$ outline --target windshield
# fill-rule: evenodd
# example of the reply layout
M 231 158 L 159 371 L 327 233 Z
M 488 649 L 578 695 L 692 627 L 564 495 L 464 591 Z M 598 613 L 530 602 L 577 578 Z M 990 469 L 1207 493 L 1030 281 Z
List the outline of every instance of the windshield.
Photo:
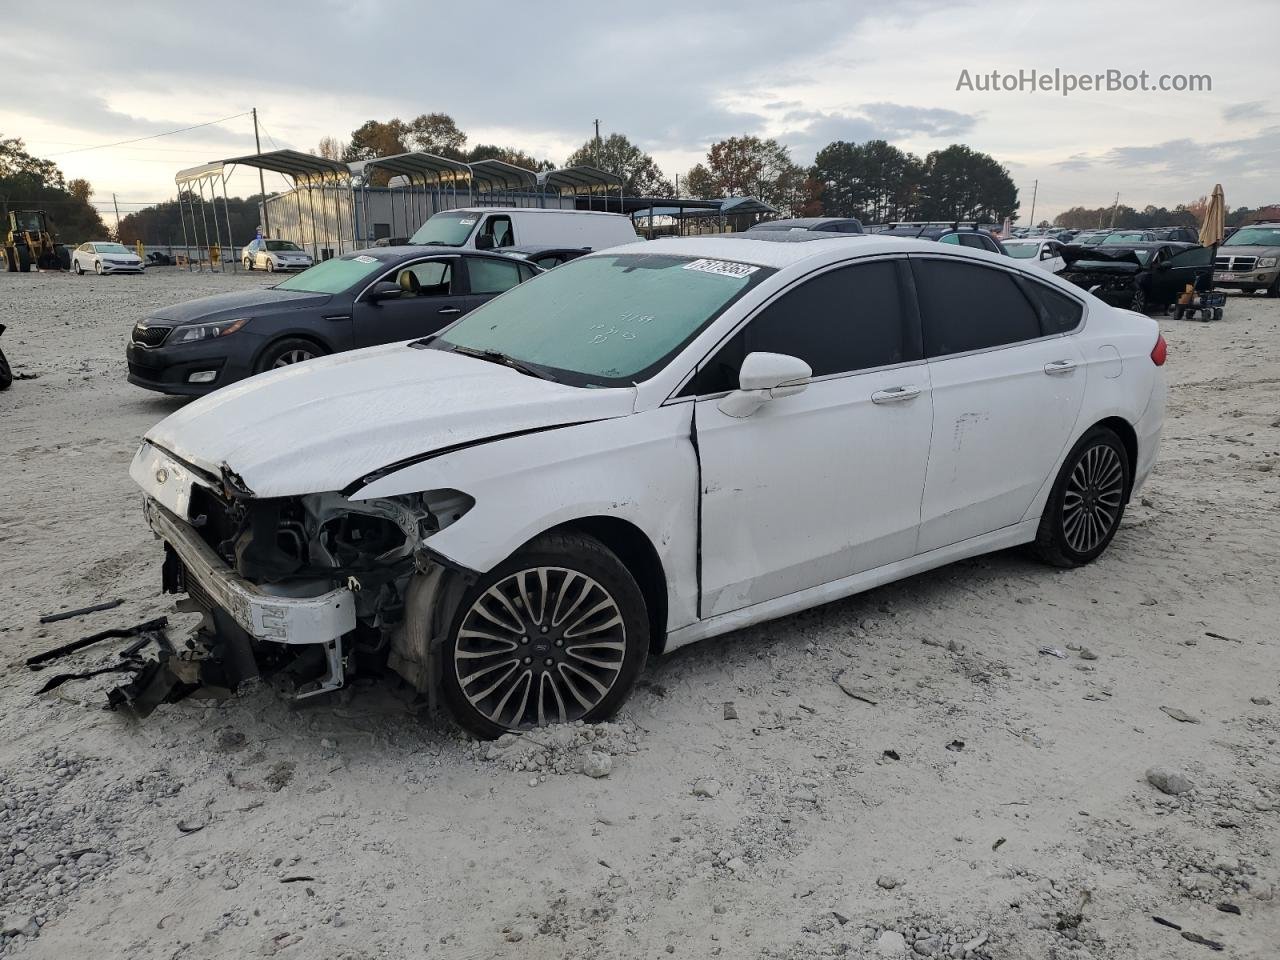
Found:
M 461 246 L 467 239 L 480 215 L 473 212 L 442 212 L 431 217 L 414 233 L 409 242 L 414 245 L 428 245 Z
M 515 288 L 469 313 L 431 343 L 438 349 L 462 348 L 496 352 L 554 373 L 558 380 L 580 386 L 628 385 L 653 375 L 728 306 L 775 271 L 743 263 L 658 254 L 615 254 L 576 259 Z
M 1145 239 L 1144 234 L 1140 232 L 1117 232 L 1107 236 L 1102 240 L 1103 244 L 1108 245 L 1131 243 L 1132 241 Z
M 134 252 L 123 245 L 118 243 L 103 242 L 105 243 L 95 243 L 95 250 L 100 253 L 127 254 Z
M 345 258 L 327 260 L 313 266 L 277 285 L 277 289 L 330 294 L 344 291 L 370 278 L 386 266 L 380 259 L 366 255 L 353 255 Z
M 289 251 L 300 252 L 300 247 L 293 242 L 281 240 L 264 240 L 265 249 L 272 251 Z
M 1021 243 L 1006 241 L 1004 243 L 1007 254 L 1011 257 L 1022 259 L 1035 257 L 1039 248 L 1039 244 Z
M 1222 246 L 1247 245 L 1272 246 L 1280 246 L 1280 227 L 1246 227 L 1240 229 L 1224 242 Z

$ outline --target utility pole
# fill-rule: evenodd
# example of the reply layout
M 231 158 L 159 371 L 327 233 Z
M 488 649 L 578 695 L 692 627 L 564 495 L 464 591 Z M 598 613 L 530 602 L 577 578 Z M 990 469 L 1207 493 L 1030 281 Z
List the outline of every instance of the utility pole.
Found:
M 260 207 L 264 236 L 270 236 L 271 232 L 266 202 L 264 174 L 263 169 L 259 166 L 260 194 Z M 252 107 L 256 152 L 258 156 L 262 155 L 256 107 Z
M 121 225 L 121 221 L 116 194 L 112 193 L 112 198 L 117 226 L 117 241 L 121 241 L 121 235 L 120 231 Z
M 1118 206 L 1119 191 L 1117 192 L 1113 204 L 1109 226 L 1113 228 L 1115 224 L 1115 218 Z
M 675 176 L 675 180 L 674 184 L 675 188 L 674 193 L 677 200 L 680 196 L 680 191 L 679 182 L 680 178 L 678 172 Z
M 598 169 L 601 163 L 600 154 L 601 143 L 599 126 L 601 121 L 598 118 L 594 120 L 595 136 L 595 162 Z
M 1033 187 L 1033 197 L 1030 216 L 1030 226 L 1033 230 L 1036 225 L 1034 218 L 1034 215 L 1038 190 L 1038 179 L 1035 179 Z

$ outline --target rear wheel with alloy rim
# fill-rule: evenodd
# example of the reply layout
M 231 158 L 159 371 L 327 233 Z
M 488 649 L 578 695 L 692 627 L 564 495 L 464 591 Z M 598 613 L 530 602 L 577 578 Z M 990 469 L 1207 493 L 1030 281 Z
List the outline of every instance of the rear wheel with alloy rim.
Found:
M 1134 290 L 1129 309 L 1139 313 L 1145 313 L 1146 309 L 1146 295 L 1143 289 L 1139 287 Z
M 1082 437 L 1065 461 L 1052 490 L 1041 519 L 1035 544 L 1042 558 L 1056 566 L 1071 567 L 1091 562 L 1103 552 L 1116 534 L 1122 518 L 1131 480 L 1131 466 L 1128 453 L 1120 439 L 1113 431 L 1104 427 L 1095 427 Z
M 599 541 L 581 534 L 567 533 L 542 535 L 478 581 L 463 596 L 449 634 L 442 659 L 444 692 L 454 714 L 463 725 L 484 738 L 554 723 L 603 720 L 613 715 L 629 694 L 645 662 L 649 643 L 649 621 L 643 595 L 625 565 Z
M 325 351 L 312 341 L 297 338 L 290 338 L 271 345 L 264 353 L 258 363 L 257 368 L 259 372 L 285 367 L 324 355 Z

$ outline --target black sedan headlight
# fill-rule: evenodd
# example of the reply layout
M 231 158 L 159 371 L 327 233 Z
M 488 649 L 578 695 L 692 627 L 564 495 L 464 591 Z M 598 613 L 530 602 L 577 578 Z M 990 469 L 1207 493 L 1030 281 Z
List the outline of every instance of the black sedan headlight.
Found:
M 230 335 L 242 329 L 248 322 L 248 318 L 235 319 L 212 323 L 191 325 L 178 328 L 171 337 L 170 343 L 189 343 L 214 339 Z

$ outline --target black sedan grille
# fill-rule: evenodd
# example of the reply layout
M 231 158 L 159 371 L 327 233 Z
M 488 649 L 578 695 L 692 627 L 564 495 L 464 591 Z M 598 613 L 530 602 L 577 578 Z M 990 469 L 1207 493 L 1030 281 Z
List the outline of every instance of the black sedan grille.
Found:
M 162 326 L 149 326 L 139 323 L 133 328 L 132 335 L 133 342 L 150 347 L 160 346 L 165 340 L 171 331 L 172 327 Z

